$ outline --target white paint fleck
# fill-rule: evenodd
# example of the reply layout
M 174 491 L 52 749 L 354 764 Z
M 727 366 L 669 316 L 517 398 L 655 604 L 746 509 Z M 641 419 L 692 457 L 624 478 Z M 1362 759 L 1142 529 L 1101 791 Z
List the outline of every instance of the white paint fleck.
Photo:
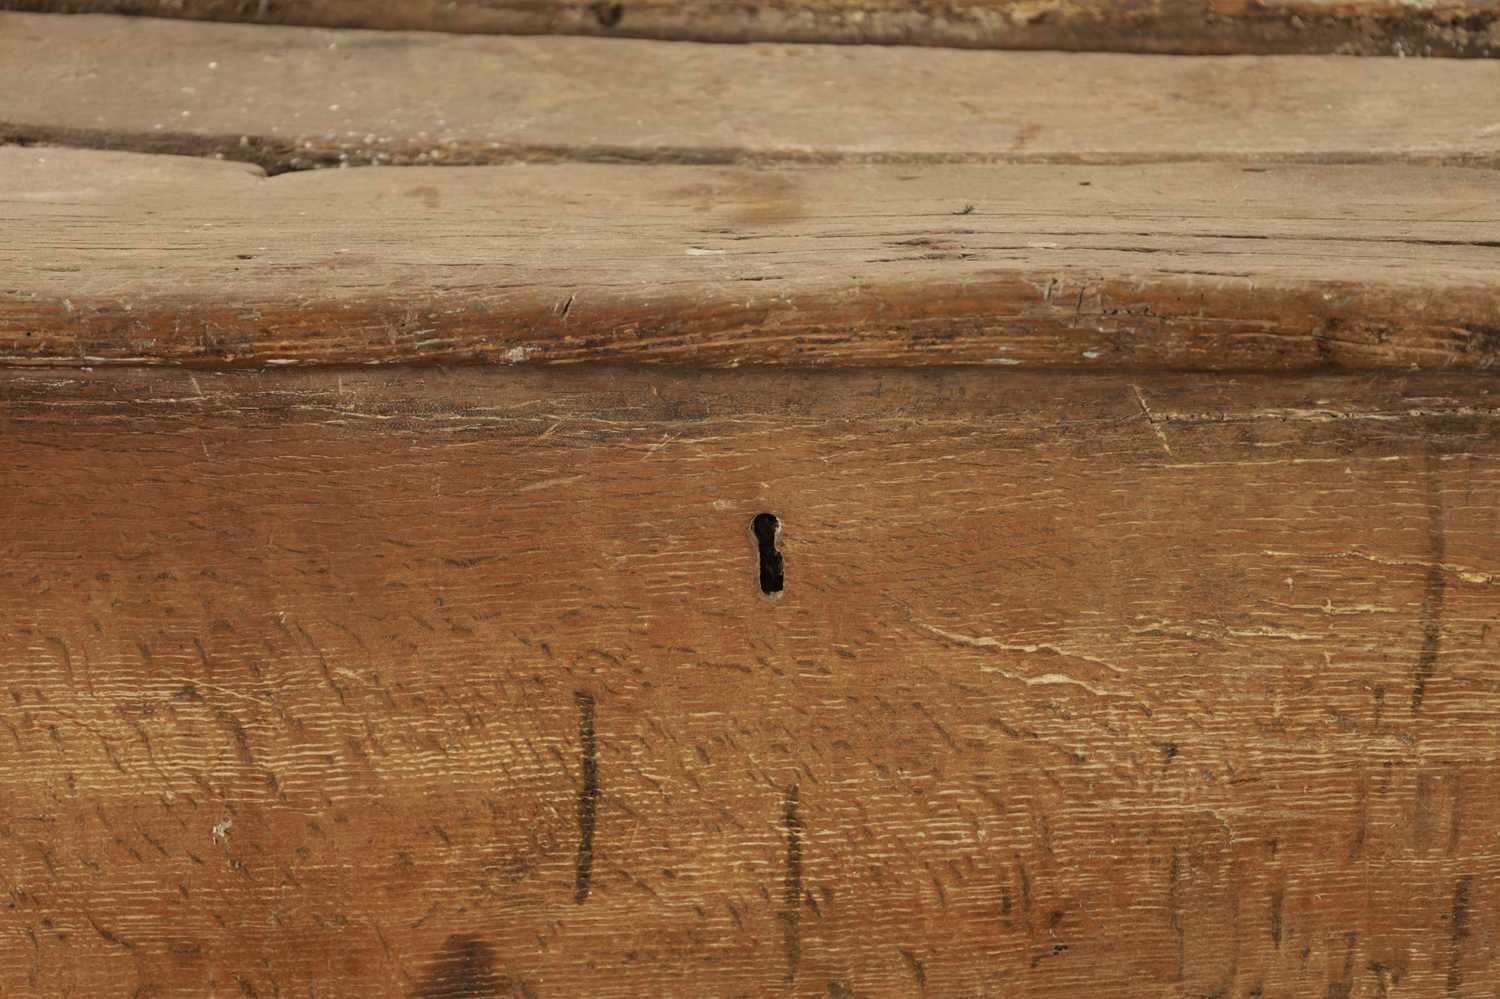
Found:
M 227 839 L 227 835 L 229 830 L 233 824 L 231 819 L 226 818 L 221 821 L 212 827 L 212 835 L 215 841 L 223 841 Z
M 532 353 L 532 349 L 524 346 L 517 346 L 511 348 L 504 352 L 503 356 L 505 360 L 514 363 L 522 362 L 528 359 Z

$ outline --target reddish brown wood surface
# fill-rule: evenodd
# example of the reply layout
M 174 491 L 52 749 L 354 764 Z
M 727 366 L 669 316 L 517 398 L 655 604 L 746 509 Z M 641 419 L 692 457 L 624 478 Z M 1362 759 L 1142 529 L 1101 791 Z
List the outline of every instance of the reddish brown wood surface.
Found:
M 850 165 L 789 170 L 581 165 L 321 171 L 266 178 L 245 165 L 190 159 L 50 149 L 0 149 L 9 240 L 0 246 L 0 362 L 11 364 L 169 363 L 205 366 L 320 363 L 644 361 L 675 364 L 888 365 L 972 364 L 1072 368 L 1489 368 L 1500 348 L 1500 188 L 1492 171 L 1404 167 L 1269 167 L 1184 163 L 1120 166 Z
M 1496 759 L 1500 466 L 1496 382 L 1483 376 L 1280 377 L 1048 376 L 1007 373 L 678 373 L 601 370 L 6 373 L 0 381 L 0 659 L 6 667 L 0 718 L 0 989 L 15 995 L 258 996 L 1490 996 L 1500 978 L 1500 771 Z M 778 600 L 759 593 L 750 519 L 763 510 L 779 516 L 787 586 Z
M 0 0 L 0 8 L 26 11 L 117 13 L 281 24 L 461 32 L 556 33 L 720 41 L 854 42 L 919 45 L 1182 53 L 1321 52 L 1371 54 L 1492 56 L 1500 53 L 1500 5 L 1494 0 L 959 0 L 943 4 L 915 4 L 907 0 L 812 0 L 808 2 L 733 3 L 715 0 L 319 0 Z

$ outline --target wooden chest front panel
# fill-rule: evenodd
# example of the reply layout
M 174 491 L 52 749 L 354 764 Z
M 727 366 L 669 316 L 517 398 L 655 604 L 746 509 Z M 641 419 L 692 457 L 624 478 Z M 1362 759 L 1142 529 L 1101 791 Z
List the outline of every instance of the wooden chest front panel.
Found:
M 1437 375 L 1360 377 L 1053 376 L 986 372 L 686 372 L 682 371 L 6 372 L 0 399 L 0 782 L 1 992 L 170 996 L 765 995 L 1117 996 L 1490 995 L 1500 931 L 1500 769 L 1496 768 L 1500 442 L 1490 381 Z M 780 518 L 785 591 L 761 594 L 751 519 L 763 511 Z

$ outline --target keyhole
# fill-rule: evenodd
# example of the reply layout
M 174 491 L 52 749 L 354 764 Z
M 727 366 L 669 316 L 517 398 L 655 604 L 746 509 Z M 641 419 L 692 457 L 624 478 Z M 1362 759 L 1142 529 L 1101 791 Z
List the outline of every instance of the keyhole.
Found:
M 760 513 L 752 520 L 752 531 L 759 549 L 759 578 L 761 591 L 768 595 L 780 594 L 784 588 L 783 556 L 776 550 L 776 542 L 780 527 L 777 517 L 769 513 Z

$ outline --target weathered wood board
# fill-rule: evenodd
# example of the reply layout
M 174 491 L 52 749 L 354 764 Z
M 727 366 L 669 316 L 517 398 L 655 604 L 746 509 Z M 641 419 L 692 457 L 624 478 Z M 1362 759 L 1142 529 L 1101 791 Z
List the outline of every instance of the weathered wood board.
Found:
M 483 37 L 2 14 L 0 275 L 0 995 L 174 997 L 977 996 L 1223 999 L 1500 997 L 1500 632 L 1500 383 L 1487 371 L 1500 353 L 1500 63 L 1303 58 L 1197 58 Z M 676 4 L 182 3 L 128 11 L 363 27 L 1189 50 L 1489 52 L 1500 4 L 1201 0 L 733 8 Z M 0 6 L 124 10 L 123 4 L 0 2 Z
M 252 373 L 11 371 L 0 376 L 0 783 L 0 991 L 41 996 L 1227 996 L 1492 996 L 1500 978 L 1500 765 L 1496 758 L 1500 647 L 1500 384 L 1485 376 L 1069 376 L 992 372 L 659 372 L 597 368 Z M 760 594 L 752 517 L 779 516 L 786 588 L 774 601 Z
M 465 32 L 575 34 L 718 41 L 854 42 L 920 45 L 1214 54 L 1260 52 L 1489 56 L 1500 54 L 1500 3 L 1495 0 L 958 0 L 942 4 L 920 4 L 905 0 L 817 0 L 795 3 L 732 3 L 721 0 L 250 0 L 0 0 L 0 8 L 47 12 L 92 12 L 320 26 Z
M 726 46 L 571 38 L 505 38 L 221 25 L 144 19 L 0 14 L 0 139 L 191 154 L 254 161 L 272 172 L 338 164 L 469 164 L 545 160 L 763 164 L 769 162 L 1147 162 L 1165 160 L 1231 160 L 1256 165 L 1291 162 L 1500 164 L 1500 62 L 1286 57 L 1206 58 L 789 45 Z
M 207 366 L 312 363 L 649 361 L 682 364 L 935 365 L 1247 369 L 1489 367 L 1500 349 L 1500 175 L 1488 170 L 1400 167 L 1241 167 L 1234 164 L 862 166 L 751 171 L 743 168 L 579 165 L 317 171 L 264 178 L 254 167 L 191 158 L 12 147 L 0 150 L 6 240 L 0 243 L 0 364 L 188 363 Z

